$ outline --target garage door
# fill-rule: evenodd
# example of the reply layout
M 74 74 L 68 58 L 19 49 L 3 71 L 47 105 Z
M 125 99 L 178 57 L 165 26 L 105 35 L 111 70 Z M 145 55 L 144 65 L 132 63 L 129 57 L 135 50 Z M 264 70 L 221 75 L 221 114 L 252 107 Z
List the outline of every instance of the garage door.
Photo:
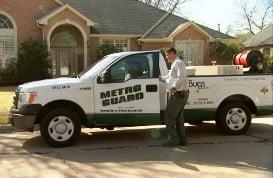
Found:
M 189 61 L 190 61 L 191 65 L 203 65 L 204 63 L 204 42 L 200 40 L 188 40 L 184 41 L 177 41 L 175 42 L 175 46 L 178 51 L 183 51 L 185 62 L 187 66 Z

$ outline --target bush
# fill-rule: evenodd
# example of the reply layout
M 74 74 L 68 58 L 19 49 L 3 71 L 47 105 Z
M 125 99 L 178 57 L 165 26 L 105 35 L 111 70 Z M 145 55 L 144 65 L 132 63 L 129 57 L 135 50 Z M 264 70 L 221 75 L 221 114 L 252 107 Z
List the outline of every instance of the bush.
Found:
M 268 57 L 264 57 L 263 64 L 264 69 L 264 73 L 273 73 L 273 57 L 272 57 L 266 56 Z
M 216 61 L 217 61 L 217 64 L 232 64 L 233 58 L 234 55 L 239 52 L 243 50 L 244 46 L 240 42 L 232 41 L 219 41 L 216 43 L 216 47 L 210 51 L 210 56 L 211 60 Z
M 21 44 L 21 46 L 18 51 L 18 60 L 16 65 L 17 71 L 17 76 L 20 81 L 21 82 L 25 82 L 29 81 L 45 79 L 50 77 L 49 71 L 51 64 L 50 66 L 49 54 L 46 42 L 38 40 L 34 40 L 30 39 Z
M 100 59 L 105 56 L 110 54 L 118 52 L 118 49 L 112 44 L 105 43 L 107 44 L 103 44 L 97 49 L 96 53 L 97 55 L 97 59 Z
M 15 85 L 19 84 L 19 82 L 18 77 L 17 79 L 18 73 L 16 59 L 12 59 L 10 63 L 7 64 L 6 68 L 0 68 L 0 83 L 6 85 Z

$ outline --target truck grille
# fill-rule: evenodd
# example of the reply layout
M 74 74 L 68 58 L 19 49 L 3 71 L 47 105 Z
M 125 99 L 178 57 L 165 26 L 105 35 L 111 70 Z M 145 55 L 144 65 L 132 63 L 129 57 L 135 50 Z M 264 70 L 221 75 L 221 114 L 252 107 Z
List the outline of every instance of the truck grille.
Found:
M 15 92 L 15 96 L 13 98 L 13 105 L 16 109 L 17 108 L 19 96 L 19 89 L 17 88 Z

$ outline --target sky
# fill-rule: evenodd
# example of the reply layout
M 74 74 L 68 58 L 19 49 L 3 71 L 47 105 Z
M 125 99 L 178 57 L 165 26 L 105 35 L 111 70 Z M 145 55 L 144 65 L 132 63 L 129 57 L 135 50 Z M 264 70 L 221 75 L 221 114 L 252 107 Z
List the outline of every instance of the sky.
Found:
M 182 10 L 180 10 L 183 16 L 188 19 L 199 23 L 207 26 L 216 30 L 218 30 L 218 24 L 222 25 L 221 26 L 221 32 L 226 32 L 228 26 L 230 25 L 234 25 L 236 22 L 236 15 L 238 18 L 238 9 L 237 5 L 238 1 L 236 0 L 192 0 L 191 2 L 187 2 L 184 6 L 180 8 Z

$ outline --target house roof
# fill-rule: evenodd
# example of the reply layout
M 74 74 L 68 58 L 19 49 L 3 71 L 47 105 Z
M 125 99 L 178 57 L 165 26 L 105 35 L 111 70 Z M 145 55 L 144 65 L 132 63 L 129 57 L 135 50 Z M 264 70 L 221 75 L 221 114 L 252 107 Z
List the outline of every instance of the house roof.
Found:
M 46 14 L 37 21 L 40 24 L 47 24 L 49 19 L 53 17 L 63 11 L 67 9 L 79 16 L 83 19 L 86 20 L 88 26 L 94 26 L 95 24 L 94 22 L 87 17 L 85 16 L 75 9 L 68 4 L 64 4 L 66 5 L 63 5 L 54 9 L 48 13 Z
M 269 24 L 268 26 L 256 34 L 246 41 L 245 40 L 244 44 L 246 47 L 250 47 L 266 45 L 273 45 L 273 24 Z
M 72 0 L 60 0 L 64 3 L 67 3 L 90 19 L 97 24 L 92 28 L 92 33 L 99 34 L 120 34 L 135 35 L 144 36 L 144 38 L 163 38 L 168 37 L 180 24 L 188 22 L 188 20 L 178 16 L 171 14 L 166 14 L 167 12 L 146 4 L 137 0 Z M 234 38 L 230 36 L 209 28 L 198 24 L 201 28 L 214 38 Z

